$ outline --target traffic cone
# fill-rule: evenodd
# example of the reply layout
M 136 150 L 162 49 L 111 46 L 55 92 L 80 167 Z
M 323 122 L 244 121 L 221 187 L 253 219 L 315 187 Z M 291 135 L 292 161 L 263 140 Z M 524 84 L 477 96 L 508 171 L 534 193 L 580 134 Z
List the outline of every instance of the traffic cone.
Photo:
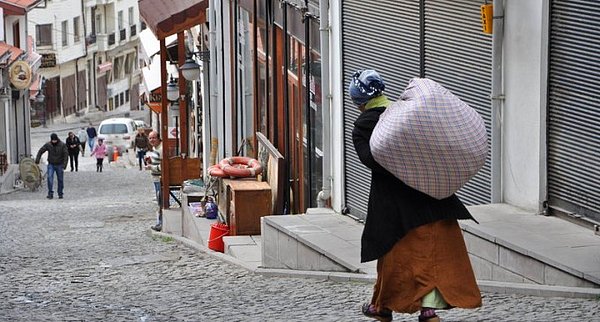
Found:
M 113 147 L 113 158 L 112 156 L 113 162 L 116 162 L 118 160 L 119 154 L 118 148 L 116 147 L 117 146 Z

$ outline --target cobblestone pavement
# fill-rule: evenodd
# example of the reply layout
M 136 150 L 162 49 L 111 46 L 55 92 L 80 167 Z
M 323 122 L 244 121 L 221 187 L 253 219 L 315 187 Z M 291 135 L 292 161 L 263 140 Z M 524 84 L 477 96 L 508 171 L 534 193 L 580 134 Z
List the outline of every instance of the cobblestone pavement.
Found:
M 86 156 L 80 166 L 80 172 L 65 172 L 65 200 L 45 200 L 45 185 L 37 192 L 21 191 L 0 196 L 0 321 L 295 321 L 370 321 L 359 314 L 359 306 L 371 296 L 372 285 L 367 284 L 284 277 L 264 277 L 229 264 L 209 255 L 178 244 L 171 239 L 151 234 L 148 229 L 154 220 L 155 206 L 152 202 L 152 185 L 148 174 L 138 171 L 136 167 L 105 167 L 105 172 L 96 174 L 93 160 Z M 499 295 L 485 293 L 483 307 L 476 310 L 453 310 L 439 312 L 444 321 L 600 321 L 600 301 L 575 299 Z M 395 314 L 396 321 L 417 321 L 416 315 Z

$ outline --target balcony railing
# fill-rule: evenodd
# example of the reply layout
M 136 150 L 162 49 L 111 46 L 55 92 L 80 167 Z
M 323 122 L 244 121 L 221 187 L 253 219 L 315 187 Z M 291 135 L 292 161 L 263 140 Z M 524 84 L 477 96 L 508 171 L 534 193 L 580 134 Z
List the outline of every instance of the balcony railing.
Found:
M 113 32 L 108 35 L 108 45 L 110 46 L 115 44 L 115 33 Z
M 137 31 L 137 26 L 135 25 L 131 25 L 130 28 L 130 36 L 132 36 L 136 35 Z
M 122 41 L 126 40 L 126 29 L 121 29 L 119 32 L 119 40 Z

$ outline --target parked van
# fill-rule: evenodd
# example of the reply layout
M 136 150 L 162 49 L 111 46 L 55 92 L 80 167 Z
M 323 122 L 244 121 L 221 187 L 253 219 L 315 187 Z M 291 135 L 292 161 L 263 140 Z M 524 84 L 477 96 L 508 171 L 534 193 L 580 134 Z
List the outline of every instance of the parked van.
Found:
M 134 120 L 130 118 L 110 118 L 101 122 L 98 129 L 98 136 L 104 138 L 104 144 L 106 144 L 109 157 L 109 161 L 112 161 L 112 155 L 113 147 L 117 147 L 119 151 L 119 155 L 121 155 L 134 147 L 134 139 L 136 130 L 136 126 Z

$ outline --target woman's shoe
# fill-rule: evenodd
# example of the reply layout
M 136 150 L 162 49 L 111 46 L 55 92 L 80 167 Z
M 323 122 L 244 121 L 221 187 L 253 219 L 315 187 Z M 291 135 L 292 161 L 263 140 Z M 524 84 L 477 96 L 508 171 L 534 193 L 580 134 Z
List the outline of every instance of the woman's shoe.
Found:
M 439 317 L 440 316 L 435 315 L 434 316 L 428 317 L 419 316 L 418 319 L 419 322 L 439 322 L 441 321 Z
M 389 310 L 383 310 L 378 312 L 375 308 L 375 306 L 369 303 L 364 303 L 362 306 L 361 310 L 364 315 L 371 318 L 375 319 L 379 321 L 388 322 L 393 320 L 392 312 Z

